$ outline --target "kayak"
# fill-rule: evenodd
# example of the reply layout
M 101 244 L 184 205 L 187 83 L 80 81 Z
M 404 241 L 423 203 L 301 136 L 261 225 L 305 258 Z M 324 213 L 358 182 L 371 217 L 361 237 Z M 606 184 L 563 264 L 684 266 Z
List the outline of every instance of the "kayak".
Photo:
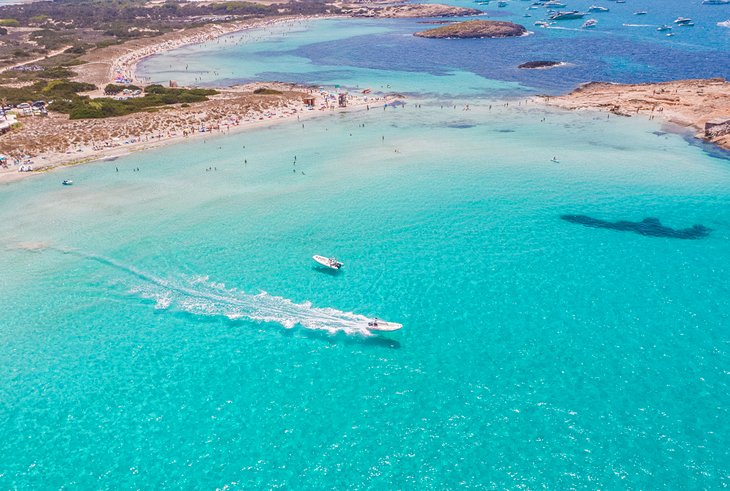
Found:
M 395 331 L 401 329 L 403 325 L 399 323 L 383 321 L 378 319 L 374 319 L 368 322 L 367 328 L 372 331 Z
M 313 258 L 316 262 L 332 269 L 339 270 L 343 265 L 343 263 L 338 261 L 334 258 L 328 258 L 323 256 L 315 255 L 314 254 Z

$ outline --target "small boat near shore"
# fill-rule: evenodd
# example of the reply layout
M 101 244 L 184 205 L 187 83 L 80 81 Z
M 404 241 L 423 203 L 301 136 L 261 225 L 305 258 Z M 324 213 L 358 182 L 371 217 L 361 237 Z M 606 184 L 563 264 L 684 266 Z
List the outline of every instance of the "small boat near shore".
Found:
M 316 262 L 331 269 L 338 270 L 342 268 L 343 264 L 342 262 L 338 261 L 334 258 L 329 258 L 322 256 L 318 255 L 314 255 L 313 258 Z
M 71 180 L 63 180 L 62 183 L 62 185 L 67 186 L 73 185 L 73 181 Z

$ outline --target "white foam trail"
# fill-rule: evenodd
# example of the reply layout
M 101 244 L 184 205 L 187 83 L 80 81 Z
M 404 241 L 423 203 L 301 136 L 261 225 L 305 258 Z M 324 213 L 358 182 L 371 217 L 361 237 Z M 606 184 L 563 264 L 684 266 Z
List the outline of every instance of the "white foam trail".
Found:
M 129 274 L 139 280 L 138 284 L 132 286 L 130 292 L 155 301 L 155 308 L 177 310 L 197 315 L 214 316 L 224 316 L 230 319 L 244 319 L 277 323 L 286 328 L 292 328 L 298 325 L 310 329 L 325 330 L 331 332 L 341 331 L 350 334 L 372 335 L 367 326 L 371 318 L 362 315 L 330 308 L 313 307 L 310 302 L 296 303 L 288 299 L 263 292 L 254 295 L 234 288 L 228 288 L 223 284 L 213 282 L 202 276 L 189 279 L 172 280 L 161 278 L 106 257 L 81 252 L 76 250 L 55 248 L 55 250 L 98 262 Z

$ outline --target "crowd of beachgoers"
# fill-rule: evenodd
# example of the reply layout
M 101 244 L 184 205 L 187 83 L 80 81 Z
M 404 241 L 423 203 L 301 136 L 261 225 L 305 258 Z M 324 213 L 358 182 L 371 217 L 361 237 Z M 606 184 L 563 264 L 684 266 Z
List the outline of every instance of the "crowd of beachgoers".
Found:
M 12 149 L 8 154 L 8 169 L 0 168 L 0 178 L 11 179 L 21 166 L 34 171 L 100 159 L 108 156 L 175 142 L 183 139 L 239 131 L 251 127 L 308 118 L 319 114 L 347 110 L 367 109 L 372 105 L 379 105 L 391 97 L 360 94 L 347 95 L 347 107 L 340 107 L 338 93 L 330 91 L 280 84 L 266 84 L 267 88 L 278 90 L 281 94 L 258 95 L 252 92 L 263 84 L 250 84 L 224 90 L 207 102 L 183 107 L 177 106 L 150 113 L 144 112 L 115 118 L 82 120 L 69 120 L 65 115 L 52 113 L 45 118 L 33 118 L 33 123 L 5 136 L 7 146 Z
M 25 118 L 21 127 L 3 136 L 4 159 L 0 169 L 0 179 L 8 180 L 19 177 L 18 172 L 45 170 L 62 165 L 75 164 L 104 158 L 110 155 L 138 150 L 197 136 L 231 132 L 258 125 L 309 117 L 328 112 L 366 108 L 390 98 L 371 94 L 355 93 L 347 94 L 345 108 L 339 105 L 339 90 L 276 83 L 254 83 L 224 89 L 205 102 L 167 107 L 153 112 L 142 112 L 116 118 L 71 120 L 65 115 L 50 112 L 48 116 Z M 186 45 L 208 42 L 231 33 L 251 28 L 272 27 L 276 24 L 301 22 L 305 18 L 280 18 L 272 20 L 239 22 L 223 25 L 213 25 L 176 33 L 167 38 L 150 41 L 131 50 L 110 49 L 111 56 L 105 61 L 109 68 L 105 82 L 111 83 L 122 80 L 129 83 L 140 83 L 136 76 L 135 69 L 138 63 L 147 57 Z M 270 89 L 280 93 L 254 94 L 255 89 Z M 83 71 L 78 79 L 84 80 Z M 103 95 L 98 91 L 91 96 Z

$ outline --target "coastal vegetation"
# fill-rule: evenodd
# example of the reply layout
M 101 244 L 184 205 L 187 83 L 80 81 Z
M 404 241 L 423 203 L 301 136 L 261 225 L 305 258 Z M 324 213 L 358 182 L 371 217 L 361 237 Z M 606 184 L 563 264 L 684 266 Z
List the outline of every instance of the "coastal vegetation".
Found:
M 106 97 L 99 98 L 77 97 L 69 99 L 55 101 L 50 105 L 49 109 L 68 114 L 70 119 L 92 119 L 122 116 L 148 110 L 162 106 L 184 103 L 193 103 L 207 101 L 209 96 L 217 94 L 217 91 L 210 89 L 200 89 L 166 88 L 160 85 L 150 85 L 144 89 L 144 95 L 140 97 L 133 97 L 122 99 L 118 99 Z
M 257 95 L 281 95 L 282 91 L 277 90 L 264 87 L 253 90 L 255 91 L 252 92 Z
M 528 32 L 524 26 L 510 22 L 502 21 L 480 20 L 472 20 L 452 24 L 415 33 L 414 35 L 419 37 L 444 39 L 455 38 L 459 39 L 470 38 L 494 38 L 513 37 L 525 35 Z
M 96 86 L 91 84 L 66 80 L 52 80 L 50 81 L 39 81 L 25 87 L 0 87 L 0 99 L 11 105 L 41 101 L 48 103 L 48 109 L 69 115 L 70 119 L 85 119 L 121 116 L 172 104 L 206 102 L 209 96 L 217 94 L 216 90 L 204 89 L 166 88 L 160 85 L 151 85 L 144 88 L 144 94 L 139 97 L 113 98 L 109 97 L 91 98 L 80 93 L 95 90 Z M 111 95 L 121 93 L 126 87 L 111 84 L 104 90 Z

